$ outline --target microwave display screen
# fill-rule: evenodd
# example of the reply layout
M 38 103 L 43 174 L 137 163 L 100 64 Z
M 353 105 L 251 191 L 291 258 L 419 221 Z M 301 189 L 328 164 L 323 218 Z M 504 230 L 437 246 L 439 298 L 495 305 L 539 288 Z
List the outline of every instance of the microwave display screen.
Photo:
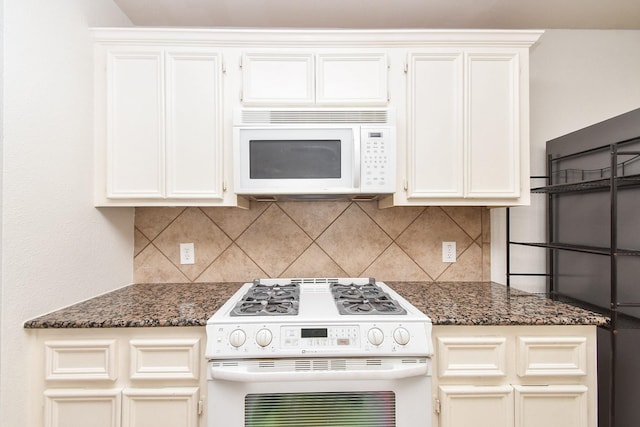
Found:
M 249 140 L 250 179 L 337 179 L 341 178 L 341 140 Z

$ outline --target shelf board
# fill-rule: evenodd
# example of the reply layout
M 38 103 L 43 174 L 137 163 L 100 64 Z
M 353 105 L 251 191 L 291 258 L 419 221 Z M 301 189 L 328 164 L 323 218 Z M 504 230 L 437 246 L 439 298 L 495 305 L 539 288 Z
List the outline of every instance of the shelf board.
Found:
M 510 244 L 535 247 L 558 250 L 562 250 L 586 253 L 609 256 L 613 255 L 616 256 L 640 256 L 640 250 L 620 249 L 620 248 L 613 252 L 607 247 L 602 247 L 582 245 L 555 243 L 547 243 L 521 242 L 511 241 Z
M 555 184 L 531 189 L 531 193 L 541 193 L 554 194 L 571 192 L 588 191 L 609 189 L 611 184 L 611 178 L 602 178 L 600 179 L 590 180 L 572 183 Z M 640 185 L 640 174 L 617 177 L 615 180 L 618 188 L 622 188 Z

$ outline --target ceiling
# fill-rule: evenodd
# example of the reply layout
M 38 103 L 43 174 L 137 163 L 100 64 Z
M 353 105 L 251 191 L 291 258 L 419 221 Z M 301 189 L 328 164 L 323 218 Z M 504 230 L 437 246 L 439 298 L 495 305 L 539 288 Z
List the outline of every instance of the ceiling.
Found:
M 221 27 L 287 27 L 310 28 L 442 28 L 461 29 L 465 28 L 520 29 L 640 29 L 640 0 L 634 0 L 181 0 L 114 0 L 136 26 Z

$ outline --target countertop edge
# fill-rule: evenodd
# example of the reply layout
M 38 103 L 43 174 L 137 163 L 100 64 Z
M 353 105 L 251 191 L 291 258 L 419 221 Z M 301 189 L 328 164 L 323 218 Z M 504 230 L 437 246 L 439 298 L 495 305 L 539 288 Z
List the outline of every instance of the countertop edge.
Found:
M 25 321 L 23 325 L 24 329 L 81 329 L 104 328 L 179 327 L 205 327 L 208 318 L 243 284 L 238 282 L 218 282 L 214 283 L 133 284 L 50 313 Z M 484 326 L 586 325 L 606 326 L 611 323 L 608 316 L 563 302 L 553 300 L 538 294 L 531 294 L 491 282 L 452 282 L 384 281 L 394 290 L 430 317 L 433 325 Z

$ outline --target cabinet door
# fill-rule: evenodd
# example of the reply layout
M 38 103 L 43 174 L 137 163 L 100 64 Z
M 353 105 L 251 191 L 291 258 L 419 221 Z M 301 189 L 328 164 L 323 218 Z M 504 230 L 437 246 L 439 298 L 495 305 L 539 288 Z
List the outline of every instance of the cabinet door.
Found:
M 440 386 L 441 409 L 440 420 L 440 427 L 513 427 L 513 389 L 509 386 L 470 386 Z
M 123 391 L 122 427 L 198 427 L 198 388 L 175 388 L 141 389 L 130 388 Z
M 466 128 L 465 167 L 467 171 L 466 186 L 466 196 L 472 198 L 517 198 L 520 194 L 520 171 L 519 84 L 519 57 L 517 52 L 498 51 L 494 52 L 468 52 L 466 60 L 466 99 L 468 115 Z
M 205 50 L 182 50 L 166 52 L 166 156 L 167 160 L 166 181 L 166 196 L 170 198 L 222 198 L 222 170 L 223 166 L 222 149 L 223 134 L 222 111 L 221 59 L 218 53 Z
M 515 427 L 584 427 L 588 425 L 587 387 L 583 385 L 571 385 L 569 386 L 515 386 Z
M 164 77 L 163 56 L 161 49 L 119 48 L 108 53 L 107 66 L 107 112 L 106 136 L 107 142 L 107 197 L 112 198 L 155 198 L 162 197 L 164 192 L 164 152 L 163 148 L 164 130 L 164 110 L 163 81 Z
M 454 51 L 413 52 L 409 56 L 408 118 L 407 149 L 407 195 L 408 199 L 423 198 L 461 198 L 463 194 L 463 96 L 462 86 L 463 58 L 462 52 Z
M 45 427 L 85 427 L 89 424 L 93 427 L 120 427 L 121 414 L 120 409 L 121 398 L 119 389 L 92 390 L 88 389 L 51 389 L 45 391 Z
M 316 104 L 383 105 L 388 102 L 387 73 L 388 67 L 386 53 L 345 53 L 341 54 L 327 53 L 321 53 L 317 55 L 316 68 Z
M 283 52 L 256 52 L 243 54 L 242 63 L 242 100 L 244 104 L 280 104 L 285 103 L 303 105 L 313 104 L 315 100 L 314 93 L 314 69 L 313 54 L 309 53 Z

